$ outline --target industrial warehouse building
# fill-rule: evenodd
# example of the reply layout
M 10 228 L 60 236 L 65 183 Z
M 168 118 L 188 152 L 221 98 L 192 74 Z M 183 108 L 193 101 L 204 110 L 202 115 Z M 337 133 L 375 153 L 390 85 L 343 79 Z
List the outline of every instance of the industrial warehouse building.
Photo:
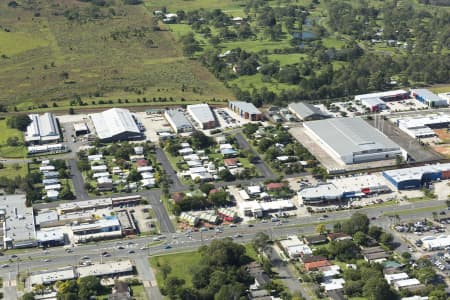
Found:
M 441 98 L 435 94 L 426 89 L 411 89 L 411 97 L 412 97 L 422 103 L 423 103 L 429 107 L 439 107 L 446 106 L 448 105 L 447 100 Z
M 317 107 L 311 104 L 302 102 L 297 102 L 299 103 L 292 103 L 288 105 L 288 107 L 289 111 L 293 114 L 299 119 L 303 121 L 319 120 L 329 118 L 330 116 L 325 113 Z
M 361 101 L 361 102 L 366 99 L 379 99 L 385 102 L 396 101 L 408 99 L 410 98 L 410 93 L 404 90 L 392 90 L 394 91 L 390 91 L 374 93 L 358 95 L 355 96 L 355 100 Z
M 188 105 L 187 107 L 187 111 L 194 121 L 198 124 L 201 129 L 211 129 L 216 127 L 217 123 L 214 115 L 208 104 L 197 104 L 193 105 Z
M 382 133 L 360 118 L 335 118 L 315 121 L 304 122 L 305 133 L 313 139 L 317 144 L 338 161 L 344 164 L 353 164 L 381 160 L 394 159 L 398 156 L 406 157 L 406 152 L 399 146 Z
M 433 181 L 437 181 L 450 178 L 450 162 L 445 164 L 439 164 L 408 168 L 393 170 L 384 171 L 382 174 L 388 180 L 399 190 L 418 189 Z
M 378 112 L 385 109 L 387 107 L 384 101 L 379 98 L 365 98 L 361 100 L 361 104 L 366 107 L 371 111 L 369 112 Z
M 258 121 L 262 120 L 263 116 L 261 112 L 251 103 L 240 101 L 230 101 L 229 104 L 229 108 L 239 115 L 245 119 L 248 119 L 252 121 Z
M 113 108 L 102 112 L 88 115 L 91 119 L 98 137 L 101 141 L 106 142 L 142 139 L 143 135 L 137 124 L 135 117 L 127 109 Z
M 319 185 L 302 189 L 298 193 L 299 199 L 301 199 L 305 205 L 310 205 L 333 202 L 339 200 L 345 200 L 363 197 L 372 194 L 378 194 L 391 192 L 391 190 L 388 186 L 385 178 L 379 175 L 372 175 L 367 175 L 346 177 L 329 180 L 324 184 L 319 184 Z
M 182 111 L 176 110 L 167 110 L 163 113 L 166 119 L 175 133 L 190 132 L 194 129 L 193 128 L 191 124 Z
M 450 116 L 445 114 L 441 114 L 437 115 L 434 115 L 422 117 L 412 118 L 398 119 L 396 122 L 398 127 L 413 138 L 421 138 L 432 137 L 437 136 L 433 130 L 433 129 L 444 128 L 448 128 L 450 121 Z
M 368 108 L 372 112 L 378 112 L 382 110 L 386 109 L 386 102 L 403 100 L 411 98 L 408 91 L 402 90 L 396 90 L 390 91 L 383 92 L 358 95 L 355 96 L 355 100 L 360 101 L 362 105 Z
M 30 114 L 29 117 L 31 119 L 31 123 L 28 126 L 25 135 L 25 141 L 30 144 L 35 144 L 52 143 L 58 141 L 60 138 L 60 133 L 57 121 L 55 117 L 52 113 L 46 113 L 42 115 L 34 114 Z

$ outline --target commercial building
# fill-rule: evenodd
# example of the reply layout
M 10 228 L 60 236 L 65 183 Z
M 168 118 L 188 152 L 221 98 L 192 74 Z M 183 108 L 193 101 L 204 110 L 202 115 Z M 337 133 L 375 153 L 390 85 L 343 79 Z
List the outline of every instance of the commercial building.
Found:
M 76 123 L 72 126 L 74 126 L 74 131 L 76 136 L 87 134 L 89 133 L 89 130 L 87 125 L 85 124 L 87 123 Z
M 240 101 L 230 101 L 229 104 L 229 108 L 239 115 L 245 119 L 248 119 L 252 121 L 259 121 L 263 119 L 263 115 L 261 111 L 259 110 L 251 103 Z
M 113 108 L 102 112 L 88 115 L 91 119 L 98 137 L 101 141 L 106 142 L 143 139 L 143 134 L 138 126 L 136 118 L 127 109 L 117 108 Z
M 0 237 L 0 241 L 4 249 L 19 248 L 27 248 L 36 246 L 36 238 L 33 210 L 31 207 L 26 207 L 25 203 L 26 198 L 25 195 L 8 195 L 0 197 L 0 228 L 2 228 L 3 233 Z
M 25 135 L 25 141 L 30 144 L 54 143 L 60 139 L 60 133 L 58 123 L 55 117 L 52 113 L 46 113 L 42 115 L 34 114 L 29 115 L 31 122 L 28 126 Z
M 63 229 L 59 228 L 52 228 L 50 229 L 40 230 L 36 232 L 36 238 L 38 247 L 39 246 L 45 247 L 56 246 L 61 246 L 65 244 L 65 234 Z
M 193 129 L 191 123 L 186 117 L 183 112 L 175 109 L 171 109 L 164 112 L 164 116 L 172 129 L 176 133 L 187 132 L 191 132 Z
M 446 114 L 438 114 L 434 115 L 414 118 L 410 118 L 398 119 L 396 122 L 398 127 L 403 131 L 409 135 L 414 138 L 424 138 L 437 136 L 433 130 L 433 129 L 446 128 L 450 125 L 450 116 Z
M 104 263 L 88 265 L 89 266 L 81 266 L 76 268 L 76 273 L 78 277 L 97 276 L 95 277 L 115 276 L 113 277 L 120 276 L 131 275 L 133 272 L 133 265 L 131 260 L 125 260 L 121 261 L 109 261 Z
M 394 91 L 390 91 L 374 93 L 358 95 L 355 96 L 355 100 L 361 101 L 367 99 L 379 99 L 385 102 L 396 101 L 408 99 L 410 98 L 409 92 L 404 90 L 392 90 Z
M 288 106 L 289 111 L 293 114 L 300 120 L 304 121 L 319 120 L 324 119 L 332 117 L 331 116 L 325 113 L 319 108 L 311 104 L 303 102 L 299 102 L 297 103 L 290 103 Z
M 448 247 L 450 247 L 450 236 L 446 235 L 441 235 L 436 237 L 432 236 L 423 237 L 421 240 L 423 243 L 423 248 L 429 251 L 442 250 Z
M 418 101 L 425 104 L 429 107 L 439 107 L 446 106 L 448 105 L 447 100 L 441 98 L 427 89 L 411 89 L 411 97 L 412 97 Z
M 301 189 L 298 193 L 299 199 L 301 199 L 305 205 L 310 205 L 331 202 L 338 200 L 346 200 L 356 198 L 364 197 L 371 194 L 378 194 L 391 192 L 386 179 L 380 176 L 372 174 L 370 175 L 366 175 L 345 177 L 328 180 L 327 183 Z
M 441 93 L 437 95 L 442 99 L 446 100 L 448 105 L 449 103 L 450 105 L 450 92 L 445 92 L 447 93 Z
M 118 219 L 121 226 L 122 232 L 125 235 L 129 235 L 137 233 L 137 230 L 133 217 L 128 210 L 125 209 L 123 210 L 116 211 L 116 215 Z
M 336 160 L 344 164 L 351 164 L 390 159 L 395 159 L 398 155 L 406 159 L 406 152 L 382 133 L 360 118 L 335 118 L 323 120 L 304 122 L 305 133 L 309 135 L 313 140 Z
M 175 133 L 190 132 L 194 129 L 193 128 L 191 124 L 182 111 L 176 110 L 165 110 L 164 115 L 169 124 Z
M 261 201 L 246 201 L 243 205 L 243 211 L 246 216 L 261 217 L 267 214 L 295 209 L 295 205 L 289 200 L 278 200 L 274 201 L 265 202 Z
M 74 279 L 81 277 L 92 276 L 101 277 L 124 276 L 133 274 L 133 263 L 129 260 L 124 260 L 122 261 L 112 261 L 104 263 L 94 264 L 87 266 L 79 266 L 67 267 L 55 270 L 35 273 L 29 276 L 28 281 L 30 286 L 34 286 L 40 284 L 52 284 L 58 281 L 62 281 Z
M 201 129 L 211 129 L 216 127 L 217 123 L 214 115 L 208 104 L 197 104 L 193 105 L 188 105 L 187 107 L 187 111 L 192 118 L 198 125 Z
M 383 176 L 399 190 L 415 189 L 419 189 L 429 183 L 432 182 L 450 178 L 450 163 L 441 164 L 429 165 L 415 167 L 384 171 Z
M 364 98 L 361 100 L 361 104 L 366 107 L 371 111 L 369 112 L 378 112 L 382 110 L 386 109 L 386 105 L 384 101 L 379 98 Z
M 87 211 L 104 208 L 109 208 L 128 205 L 138 204 L 143 198 L 139 195 L 132 195 L 128 196 L 109 198 L 104 198 L 88 200 L 80 201 L 76 201 L 58 204 L 57 210 L 60 215 L 66 214 L 74 212 L 80 212 Z
M 108 238 L 121 237 L 122 233 L 120 223 L 116 217 L 110 216 L 99 220 L 92 223 L 82 224 L 76 224 L 71 227 L 73 234 L 75 243 L 81 243 L 103 239 Z
M 66 151 L 66 146 L 63 144 L 58 143 L 60 144 L 56 144 L 38 145 L 28 146 L 27 150 L 30 155 L 34 154 L 47 153 L 53 153 Z

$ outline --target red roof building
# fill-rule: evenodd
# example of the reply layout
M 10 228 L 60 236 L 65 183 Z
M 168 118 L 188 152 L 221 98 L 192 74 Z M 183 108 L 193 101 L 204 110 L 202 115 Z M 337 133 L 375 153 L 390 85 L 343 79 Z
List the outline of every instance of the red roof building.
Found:
M 138 161 L 136 162 L 139 167 L 144 167 L 148 165 L 148 161 L 145 159 L 138 159 L 140 160 L 136 160 Z
M 229 159 L 224 159 L 224 165 L 227 167 L 236 167 L 237 165 L 237 159 L 235 158 L 227 158 Z
M 214 188 L 210 190 L 208 194 L 209 195 L 219 192 L 219 189 L 215 188 Z
M 285 183 L 277 183 L 273 182 L 275 183 L 270 183 L 266 185 L 266 189 L 270 191 L 271 190 L 275 190 L 280 189 L 284 187 L 285 187 Z
M 307 271 L 312 271 L 316 270 L 321 267 L 331 266 L 330 265 L 332 264 L 326 259 L 324 260 L 317 261 L 306 263 L 304 263 L 304 266 Z

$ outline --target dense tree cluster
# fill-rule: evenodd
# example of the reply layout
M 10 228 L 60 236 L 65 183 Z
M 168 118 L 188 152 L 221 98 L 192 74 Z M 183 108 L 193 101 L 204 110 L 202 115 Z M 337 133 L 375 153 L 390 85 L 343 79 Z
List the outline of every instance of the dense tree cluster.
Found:
M 20 114 L 18 115 L 14 115 L 7 118 L 7 125 L 8 127 L 17 129 L 21 131 L 25 131 L 29 124 L 32 122 L 28 115 L 24 114 Z
M 382 266 L 378 264 L 369 264 L 365 262 L 358 264 L 357 269 L 348 268 L 343 272 L 343 277 L 346 281 L 344 288 L 345 294 L 350 297 L 366 297 L 367 299 L 380 300 L 393 300 L 398 298 L 395 292 L 391 288 L 384 278 L 382 270 L 383 270 Z
M 192 192 L 181 201 L 174 203 L 173 211 L 178 214 L 183 211 L 187 211 L 198 210 L 209 208 L 217 208 L 226 206 L 231 204 L 230 196 L 229 193 L 221 189 L 213 192 L 208 191 L 206 192 L 196 191 L 198 192 Z
M 82 277 L 76 280 L 72 280 L 62 281 L 56 283 L 57 293 L 57 299 L 60 300 L 72 300 L 70 299 L 85 300 L 92 299 L 93 296 L 104 294 L 108 289 L 104 287 L 100 284 L 100 278 L 93 276 L 85 276 L 87 277 Z
M 245 265 L 251 261 L 245 252 L 245 247 L 239 244 L 233 243 L 231 238 L 226 238 L 212 241 L 210 245 L 201 247 L 199 251 L 201 255 L 201 260 L 197 265 L 193 266 L 191 271 L 192 287 L 186 287 L 184 280 L 172 275 L 169 268 L 166 269 L 164 284 L 161 291 L 171 299 L 195 299 L 218 300 L 241 299 L 245 294 L 247 287 L 252 283 L 253 279 L 245 269 Z

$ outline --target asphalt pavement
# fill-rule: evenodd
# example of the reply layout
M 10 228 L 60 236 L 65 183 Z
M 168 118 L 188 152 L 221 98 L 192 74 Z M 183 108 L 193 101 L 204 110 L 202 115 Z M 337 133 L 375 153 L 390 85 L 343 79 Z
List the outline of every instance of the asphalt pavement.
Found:
M 14 251 L 19 258 L 12 258 L 7 250 L 0 258 L 0 265 L 8 264 L 8 266 L 0 268 L 0 275 L 7 284 L 4 292 L 15 296 L 15 280 L 18 270 L 31 272 L 41 270 L 51 270 L 70 265 L 76 265 L 82 256 L 89 256 L 92 261 L 131 259 L 137 264 L 137 268 L 141 270 L 139 276 L 142 280 L 150 282 L 146 287 L 146 292 L 156 296 L 156 284 L 151 273 L 144 271 L 147 267 L 142 260 L 146 260 L 149 255 L 158 255 L 177 252 L 192 251 L 205 244 L 209 244 L 213 240 L 231 236 L 237 243 L 249 243 L 258 232 L 265 232 L 274 239 L 280 239 L 293 234 L 302 235 L 313 234 L 318 223 L 325 223 L 331 229 L 333 222 L 347 219 L 355 212 L 365 213 L 370 217 L 377 217 L 371 223 L 388 229 L 390 220 L 384 213 L 401 212 L 400 219 L 432 217 L 432 211 L 419 211 L 415 210 L 408 214 L 405 210 L 426 207 L 436 207 L 437 212 L 444 201 L 432 200 L 400 206 L 375 207 L 350 211 L 328 212 L 326 220 L 321 214 L 298 218 L 291 218 L 284 220 L 282 225 L 270 222 L 262 222 L 256 223 L 251 227 L 242 223 L 234 227 L 223 226 L 223 233 L 216 233 L 213 229 L 205 232 L 194 232 L 190 235 L 178 233 L 168 233 L 163 236 L 159 244 L 145 247 L 154 242 L 154 237 L 138 237 L 133 239 L 109 240 L 73 247 L 74 252 L 70 254 L 66 253 L 63 247 L 48 248 L 48 254 L 37 248 Z M 156 190 L 152 194 L 152 203 L 159 204 L 154 207 L 162 207 Z M 111 257 L 101 259 L 101 254 L 104 250 L 111 253 Z M 403 247 L 408 247 L 405 243 L 399 240 Z M 119 249 L 117 245 L 123 245 L 125 249 Z M 404 252 L 400 247 L 399 253 Z M 44 261 L 47 257 L 51 261 Z M 293 274 L 287 273 L 292 278 Z M 291 280 L 289 284 L 294 284 Z
M 161 195 L 161 190 L 157 189 L 159 190 L 152 190 L 147 193 L 148 198 L 153 210 L 155 213 L 158 220 L 160 224 L 160 232 L 163 233 L 174 233 L 176 232 L 172 222 L 163 203 L 162 204 Z
M 164 152 L 161 148 L 157 147 L 155 151 L 157 161 L 161 164 L 166 173 L 166 175 L 170 182 L 170 191 L 172 192 L 176 192 L 183 191 L 189 189 L 184 185 L 182 184 L 175 171 L 169 161 Z
M 153 270 L 151 269 L 147 258 L 141 256 L 134 259 L 135 263 L 136 269 L 143 283 L 148 299 L 155 300 L 162 300 L 163 297 L 156 283 L 156 279 L 154 275 Z
M 288 262 L 285 262 L 280 256 L 278 252 L 272 247 L 268 247 L 265 251 L 266 255 L 271 260 L 272 265 L 281 281 L 288 290 L 292 293 L 296 294 L 301 293 L 302 297 L 306 299 L 306 300 L 310 300 L 311 298 L 308 293 L 301 284 L 293 272 L 290 268 Z
M 253 163 L 254 165 L 259 171 L 262 177 L 266 179 L 272 179 L 276 178 L 275 174 L 274 174 L 261 158 L 255 163 Z M 247 149 L 254 155 L 259 157 L 259 154 L 252 148 L 248 142 L 242 135 L 242 133 L 237 133 L 235 137 L 238 144 L 241 149 Z
M 75 159 L 72 159 L 68 160 L 68 165 L 72 176 L 72 180 L 74 188 L 74 192 L 77 198 L 77 200 L 85 200 L 89 199 L 89 197 L 84 186 L 84 181 L 81 173 L 78 168 L 77 163 Z

